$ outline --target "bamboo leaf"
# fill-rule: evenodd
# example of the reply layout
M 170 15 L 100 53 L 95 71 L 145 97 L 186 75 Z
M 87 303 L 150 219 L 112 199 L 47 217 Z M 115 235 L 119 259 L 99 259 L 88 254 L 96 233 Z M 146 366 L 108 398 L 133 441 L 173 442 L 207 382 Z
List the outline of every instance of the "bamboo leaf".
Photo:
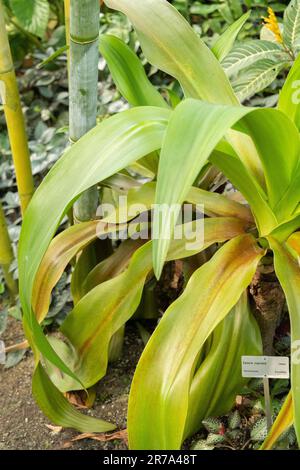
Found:
M 227 75 L 231 77 L 231 76 L 235 75 L 243 69 L 252 65 L 259 61 L 267 59 L 275 61 L 286 62 L 291 59 L 285 50 L 277 44 L 269 41 L 259 40 L 250 40 L 252 41 L 247 41 L 240 45 L 235 46 L 228 56 L 223 60 L 222 65 Z
M 300 48 L 300 32 L 299 34 L 300 26 L 300 0 L 292 0 L 289 4 L 285 10 L 284 15 L 284 20 L 283 24 L 284 24 L 283 36 L 284 42 L 293 52 L 297 53 Z
M 105 59 L 117 88 L 124 98 L 133 106 L 141 106 L 146 105 L 164 107 L 168 105 L 159 93 L 149 80 L 146 74 L 143 66 L 141 62 L 134 52 L 120 39 L 111 35 L 100 35 L 99 48 L 100 52 Z
M 129 401 L 128 424 L 130 449 L 179 449 L 183 440 L 188 408 L 191 379 L 195 370 L 200 349 L 213 330 L 225 317 L 237 302 L 242 293 L 250 282 L 263 252 L 258 247 L 252 236 L 246 235 L 234 239 L 227 243 L 214 255 L 212 259 L 193 274 L 183 294 L 168 308 L 150 339 L 139 361 L 132 384 Z M 198 293 L 201 288 L 201 297 Z
M 292 395 L 291 390 L 286 398 L 282 407 L 272 427 L 265 440 L 259 450 L 271 450 L 274 445 L 279 438 L 293 423 L 293 410 Z
M 261 91 L 271 84 L 276 78 L 281 69 L 283 68 L 286 62 L 281 62 L 279 63 L 272 60 L 262 60 L 254 64 L 250 67 L 246 69 L 239 75 L 237 79 L 232 81 L 232 85 L 234 90 L 241 102 L 242 102 L 251 97 L 257 93 Z
M 217 59 L 209 49 L 193 30 L 189 24 L 172 5 L 165 0 L 144 0 L 137 4 L 136 0 L 105 0 L 106 5 L 110 8 L 119 10 L 128 16 L 137 32 L 143 51 L 149 62 L 177 79 L 183 88 L 186 95 L 192 97 L 201 98 L 210 102 L 233 104 L 238 104 L 229 82 Z
M 219 61 L 221 61 L 227 56 L 231 49 L 239 33 L 248 19 L 251 13 L 251 9 L 243 15 L 237 20 L 228 27 L 225 31 L 217 40 L 213 46 L 212 51 Z

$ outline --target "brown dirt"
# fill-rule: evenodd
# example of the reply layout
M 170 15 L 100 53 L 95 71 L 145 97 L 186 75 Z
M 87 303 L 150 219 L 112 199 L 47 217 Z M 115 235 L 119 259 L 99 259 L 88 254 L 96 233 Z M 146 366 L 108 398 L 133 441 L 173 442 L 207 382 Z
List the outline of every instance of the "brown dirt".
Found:
M 31 395 L 31 376 L 33 368 L 33 358 L 32 353 L 28 351 L 25 358 L 17 365 L 9 370 L 0 365 L 0 450 L 17 450 L 64 449 L 64 445 L 80 433 L 70 430 L 63 430 L 56 434 L 47 428 L 46 424 L 51 424 L 38 408 Z M 115 423 L 119 429 L 126 429 L 127 402 L 130 384 L 136 364 L 143 348 L 142 341 L 137 335 L 135 328 L 132 324 L 127 330 L 125 340 L 123 357 L 117 362 L 111 365 L 105 378 L 101 380 L 97 386 L 97 397 L 93 409 L 86 411 L 91 415 Z M 127 447 L 123 441 L 117 440 L 106 442 L 102 442 L 86 439 L 81 441 L 74 442 L 70 448 L 79 450 L 88 449 L 125 450 Z M 3 338 L 7 346 L 22 340 L 23 336 L 20 323 L 10 318 Z

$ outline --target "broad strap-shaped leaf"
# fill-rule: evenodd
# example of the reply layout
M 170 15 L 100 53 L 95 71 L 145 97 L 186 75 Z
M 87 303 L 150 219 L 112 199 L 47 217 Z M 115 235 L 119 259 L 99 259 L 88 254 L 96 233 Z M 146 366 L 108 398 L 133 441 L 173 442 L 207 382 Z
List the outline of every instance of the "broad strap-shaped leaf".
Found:
M 50 9 L 48 0 L 26 0 L 25 2 L 22 0 L 9 0 L 12 11 L 16 18 L 19 24 L 26 30 L 37 36 L 42 38 L 44 35 L 48 24 Z
M 123 241 L 116 251 L 110 256 L 98 264 L 93 268 L 80 286 L 78 286 L 77 297 L 76 302 L 91 290 L 98 285 L 118 275 L 126 269 L 135 251 L 145 243 L 145 240 L 139 239 L 135 240 L 129 239 L 124 241 Z M 74 298 L 74 294 L 72 290 L 73 299 Z
M 189 24 L 172 5 L 165 0 L 144 0 L 140 2 L 133 0 L 105 0 L 106 5 L 111 8 L 119 10 L 128 16 L 136 31 L 144 53 L 149 62 L 177 79 L 183 88 L 186 96 L 203 99 L 212 102 L 228 104 L 238 104 L 229 82 L 223 70 L 215 56 L 198 36 Z
M 277 226 L 277 220 L 268 203 L 267 197 L 262 189 L 257 182 L 255 178 L 253 178 L 247 168 L 236 155 L 223 152 L 222 149 L 215 149 L 210 157 L 210 161 L 219 168 L 237 189 L 243 194 L 245 198 L 250 204 L 260 233 L 267 233 Z
M 111 35 L 100 35 L 99 46 L 100 52 L 105 59 L 107 63 L 115 84 L 117 88 L 124 98 L 133 106 L 142 106 L 146 105 L 162 107 L 167 107 L 167 104 L 155 87 L 151 83 L 148 78 L 141 62 L 132 49 L 128 46 L 120 39 Z
M 246 221 L 250 223 L 253 222 L 253 217 L 249 208 L 223 195 L 211 192 L 195 187 L 191 187 L 185 198 L 186 202 L 197 205 L 203 205 L 204 214 L 211 216 L 236 217 Z M 145 210 L 150 210 L 155 201 L 156 182 L 148 182 L 139 188 L 130 190 L 127 195 L 127 199 L 120 200 L 120 203 L 112 213 L 108 214 L 102 221 L 106 223 L 124 223 L 132 219 Z
M 168 308 L 146 346 L 138 364 L 131 387 L 128 416 L 128 427 L 130 448 L 135 450 L 140 449 L 179 449 L 183 440 L 188 408 L 190 387 L 200 349 L 215 328 L 225 317 L 237 302 L 243 292 L 251 281 L 263 252 L 257 245 L 253 237 L 248 234 L 234 239 L 223 246 L 210 260 L 192 275 L 183 294 Z
M 260 449 L 261 450 L 271 450 L 274 445 L 279 438 L 293 423 L 293 407 L 292 392 L 290 391 L 286 398 L 282 407 L 278 415 Z
M 69 262 L 75 257 L 77 253 L 83 249 L 98 237 L 105 234 L 115 233 L 127 227 L 126 225 L 110 226 L 98 220 L 91 221 L 73 225 L 61 233 L 53 239 L 41 263 L 35 279 L 33 294 L 32 305 L 35 314 L 40 323 L 44 319 L 49 307 L 50 303 L 51 292 L 58 281 Z
M 49 378 L 41 364 L 39 363 L 35 370 L 33 375 L 32 390 L 34 398 L 42 411 L 54 424 L 68 428 L 72 428 L 82 432 L 106 432 L 115 429 L 115 425 L 109 423 L 102 420 L 87 416 L 78 412 L 58 390 Z
M 272 60 L 268 59 L 257 62 L 240 73 L 237 79 L 233 80 L 232 83 L 233 88 L 239 99 L 242 102 L 268 87 L 276 78 L 278 74 L 285 64 L 285 62 L 280 62 L 278 63 Z
M 267 59 L 275 61 L 285 62 L 290 60 L 290 57 L 286 51 L 279 45 L 271 41 L 257 40 L 252 40 L 250 41 L 246 41 L 239 45 L 236 45 L 223 61 L 222 65 L 226 73 L 230 77 L 239 73 L 242 69 L 247 68 L 259 61 Z
M 102 220 L 96 220 L 75 225 L 65 230 L 53 239 L 41 263 L 35 279 L 32 304 L 34 312 L 40 323 L 48 312 L 50 301 L 51 292 L 58 281 L 67 265 L 75 255 L 98 237 L 104 234 L 108 235 L 122 231 L 127 227 L 126 223 L 129 219 L 134 217 L 136 213 L 131 213 L 118 208 L 115 213 Z M 250 224 L 253 220 L 251 213 L 248 208 L 221 195 L 202 190 L 198 188 L 191 188 L 187 197 L 187 201 L 194 204 L 203 204 L 206 211 L 211 215 L 220 215 L 224 217 L 237 217 Z M 109 278 L 116 269 L 116 274 L 123 264 L 124 270 L 133 250 L 127 248 L 132 244 L 133 240 L 127 240 L 124 244 L 124 250 L 119 250 L 111 257 L 103 262 L 93 270 L 83 283 L 90 287 L 79 286 L 86 294 L 91 288 Z M 151 182 L 144 185 L 136 190 L 128 191 L 127 206 L 133 206 L 137 209 L 150 209 L 155 199 L 156 184 Z M 120 225 L 107 224 L 111 221 L 125 223 Z M 80 299 L 76 298 L 76 302 Z
M 294 424 L 298 442 L 300 442 L 300 368 L 299 353 L 298 353 L 300 342 L 300 271 L 298 259 L 292 256 L 287 247 L 290 246 L 297 254 L 298 258 L 300 254 L 300 238 L 298 232 L 289 239 L 286 246 L 280 243 L 274 238 L 268 237 L 269 242 L 274 254 L 274 263 L 275 271 L 286 297 L 291 324 L 291 386 L 293 402 Z
M 232 148 L 229 152 L 231 154 L 237 155 L 250 173 L 262 189 L 266 195 L 266 186 L 265 177 L 260 159 L 256 148 L 254 144 L 252 139 L 247 134 L 231 129 L 227 134 L 226 138 L 227 142 L 223 141 L 222 146 L 230 144 Z M 234 152 L 231 152 L 233 148 Z
M 65 153 L 49 172 L 36 192 L 26 212 L 21 233 L 19 248 L 19 266 L 20 294 L 27 331 L 31 331 L 32 337 L 43 354 L 58 367 L 65 367 L 48 343 L 31 310 L 32 289 L 36 273 L 47 248 L 60 221 L 67 210 L 77 197 L 88 188 L 109 177 L 143 156 L 160 148 L 170 114 L 167 109 L 151 107 L 140 107 L 129 110 L 105 120 L 89 132 L 69 149 Z
M 286 241 L 295 231 L 299 229 L 300 225 L 300 214 L 295 212 L 295 213 L 290 216 L 285 222 L 278 224 L 276 228 L 275 229 L 271 231 L 270 236 L 275 238 L 275 239 L 281 243 Z
M 94 384 L 105 374 L 107 366 L 109 345 L 112 337 L 132 316 L 139 305 L 146 277 L 152 269 L 152 242 L 149 242 L 134 252 L 126 271 L 98 285 L 88 292 L 76 305 L 62 325 L 61 330 L 68 340 L 70 345 L 69 352 L 65 346 L 59 346 L 64 358 L 69 358 L 68 363 L 76 375 L 87 388 Z M 195 231 L 196 227 L 195 222 L 183 225 L 184 230 L 183 237 L 173 240 L 168 255 L 168 260 L 188 257 L 201 251 L 215 242 L 222 242 L 243 233 L 245 224 L 237 219 L 224 218 L 206 219 L 204 225 L 204 241 L 201 237 L 197 240 Z M 55 384 L 63 391 L 82 387 L 52 367 L 47 367 Z
M 251 9 L 243 15 L 237 20 L 228 27 L 217 40 L 212 47 L 212 51 L 219 61 L 222 61 L 228 54 L 232 48 L 235 41 L 239 33 L 248 19 L 251 13 Z
M 262 344 L 260 330 L 251 312 L 247 297 L 247 291 L 245 291 L 233 309 L 213 331 L 210 347 L 203 360 L 198 367 L 191 382 L 188 413 L 185 428 L 185 436 L 191 435 L 198 431 L 205 417 L 216 416 L 222 416 L 230 411 L 234 403 L 236 396 L 247 382 L 242 376 L 240 356 L 247 355 L 262 355 Z
M 220 140 L 234 124 L 239 123 L 239 127 L 252 138 L 258 152 L 264 170 L 270 207 L 274 207 L 287 191 L 298 163 L 299 149 L 299 137 L 297 129 L 293 124 L 283 113 L 270 109 L 238 107 L 217 105 L 204 102 L 198 100 L 188 99 L 176 107 L 169 122 L 160 157 L 156 196 L 156 209 L 154 213 L 154 232 L 157 236 L 154 242 L 154 264 L 155 274 L 159 277 L 161 273 L 174 223 L 179 212 L 179 205 L 184 201 L 191 186 L 212 152 Z M 264 219 L 258 222 L 262 232 L 268 233 L 273 227 L 264 225 Z M 261 211 L 253 205 L 252 209 L 257 219 Z M 253 198 L 247 200 L 252 207 Z M 288 205 L 286 211 L 290 210 Z
M 299 52 L 300 46 L 300 0 L 291 0 L 284 13 L 284 26 L 283 35 L 284 43 L 295 53 Z
M 284 112 L 288 117 L 294 121 L 299 131 L 300 131 L 300 56 L 298 56 L 292 67 L 289 72 L 279 96 L 278 109 Z

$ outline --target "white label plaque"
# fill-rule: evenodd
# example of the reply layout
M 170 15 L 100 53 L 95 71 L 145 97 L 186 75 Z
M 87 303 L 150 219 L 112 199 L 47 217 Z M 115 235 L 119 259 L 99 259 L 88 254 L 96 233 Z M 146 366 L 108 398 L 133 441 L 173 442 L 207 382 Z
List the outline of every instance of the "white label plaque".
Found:
M 273 356 L 242 356 L 242 377 L 271 378 L 280 378 L 285 379 L 289 378 L 289 357 Z

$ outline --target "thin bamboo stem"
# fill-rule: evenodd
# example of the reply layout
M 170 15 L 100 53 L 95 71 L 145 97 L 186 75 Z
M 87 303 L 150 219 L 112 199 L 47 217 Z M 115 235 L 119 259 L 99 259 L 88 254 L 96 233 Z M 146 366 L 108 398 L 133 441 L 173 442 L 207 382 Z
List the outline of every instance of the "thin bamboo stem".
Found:
M 10 238 L 9 235 L 4 213 L 3 208 L 0 201 L 0 262 L 3 272 L 5 281 L 8 288 L 12 296 L 17 295 L 17 284 L 12 275 L 10 271 L 10 266 L 14 258 L 14 256 Z
M 15 170 L 18 190 L 19 194 L 22 213 L 24 213 L 34 191 L 34 185 L 32 173 L 27 139 L 25 126 L 14 68 L 6 29 L 2 1 L 0 0 L 0 93 L 4 109 Z
M 99 0 L 70 0 L 70 78 L 69 82 L 70 104 L 70 136 L 71 142 L 75 142 L 87 132 L 96 125 L 97 103 L 98 65 L 99 54 L 98 50 L 99 28 L 99 19 L 100 7 Z M 98 204 L 98 192 L 95 186 L 84 193 L 74 205 L 74 216 L 75 220 L 82 221 L 90 220 L 95 217 Z
M 64 4 L 65 20 L 66 39 L 66 44 L 69 45 L 70 43 L 70 0 L 64 0 Z

